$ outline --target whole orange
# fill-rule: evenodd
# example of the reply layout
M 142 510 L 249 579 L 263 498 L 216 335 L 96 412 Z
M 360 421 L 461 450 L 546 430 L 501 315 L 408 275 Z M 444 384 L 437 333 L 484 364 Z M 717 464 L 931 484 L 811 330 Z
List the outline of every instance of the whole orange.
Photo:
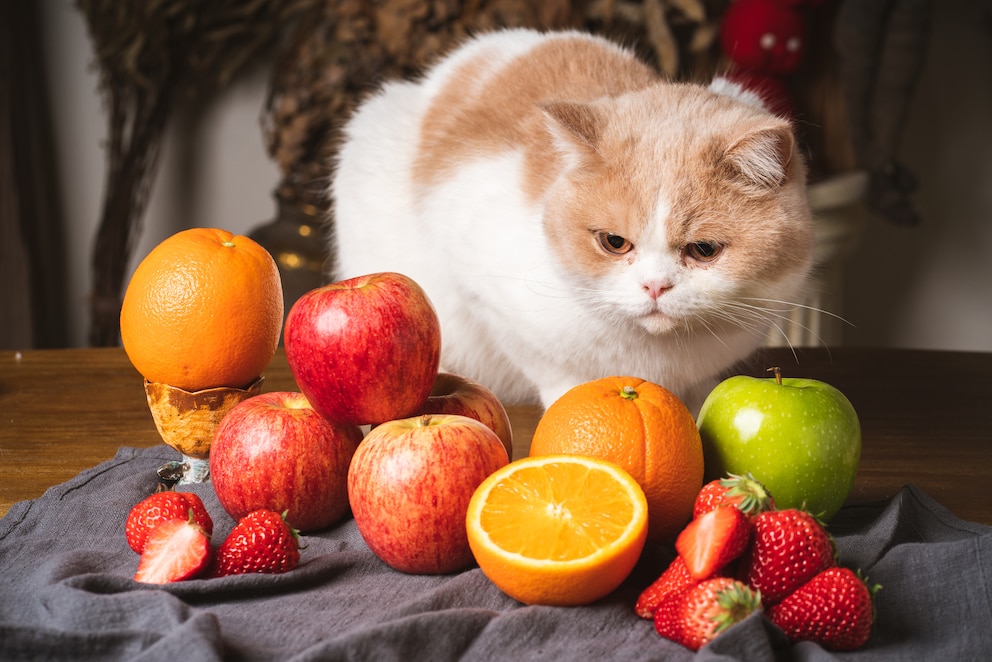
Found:
M 703 451 L 699 432 L 691 413 L 679 398 L 661 386 L 635 377 L 616 376 L 595 380 L 576 386 L 550 405 L 539 421 L 534 433 L 530 449 L 530 456 L 567 453 L 590 456 L 612 461 L 627 471 L 641 486 L 647 499 L 649 511 L 648 538 L 654 541 L 671 541 L 691 517 L 694 500 L 703 484 Z
M 255 241 L 221 229 L 195 228 L 178 232 L 158 244 L 139 264 L 130 280 L 123 299 L 120 322 L 122 344 L 133 365 L 146 379 L 191 391 L 217 387 L 245 387 L 256 379 L 272 358 L 278 345 L 282 322 L 284 305 L 279 272 L 271 255 Z

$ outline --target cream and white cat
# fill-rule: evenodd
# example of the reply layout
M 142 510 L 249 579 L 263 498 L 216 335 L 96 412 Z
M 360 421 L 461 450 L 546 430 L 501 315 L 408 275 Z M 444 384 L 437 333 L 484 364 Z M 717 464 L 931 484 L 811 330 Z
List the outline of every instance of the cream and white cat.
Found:
M 632 375 L 663 384 L 695 409 L 727 368 L 749 355 L 800 295 L 812 258 L 812 226 L 805 194 L 805 169 L 789 123 L 763 110 L 755 98 L 736 89 L 665 82 L 627 50 L 603 39 L 576 32 L 543 33 L 510 29 L 481 36 L 462 45 L 415 82 L 390 82 L 363 104 L 347 124 L 332 184 L 337 280 L 378 271 L 398 271 L 418 280 L 434 303 L 442 325 L 442 369 L 474 377 L 495 391 L 504 402 L 549 404 L 578 383 L 609 375 Z

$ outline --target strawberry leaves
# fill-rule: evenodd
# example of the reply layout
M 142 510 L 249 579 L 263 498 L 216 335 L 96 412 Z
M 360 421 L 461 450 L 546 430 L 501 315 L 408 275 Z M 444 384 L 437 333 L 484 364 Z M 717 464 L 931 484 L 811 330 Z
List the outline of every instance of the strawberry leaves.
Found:
M 719 506 L 735 506 L 750 518 L 762 512 L 774 509 L 774 500 L 763 484 L 750 474 L 742 476 L 730 474 L 725 478 L 712 480 L 703 487 L 698 494 L 694 503 L 693 516 L 695 518 L 712 509 Z

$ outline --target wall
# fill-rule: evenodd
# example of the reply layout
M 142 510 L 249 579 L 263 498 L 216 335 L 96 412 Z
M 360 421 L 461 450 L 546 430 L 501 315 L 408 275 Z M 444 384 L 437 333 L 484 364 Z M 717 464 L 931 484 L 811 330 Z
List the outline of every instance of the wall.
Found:
M 992 351 L 992 74 L 992 3 L 967 0 L 934 1 L 933 33 L 926 64 L 906 128 L 901 161 L 920 178 L 920 189 L 915 201 L 925 220 L 915 229 L 900 228 L 877 219 L 868 225 L 859 249 L 847 265 L 844 316 L 856 326 L 846 331 L 845 342 L 851 344 Z
M 992 95 L 992 28 L 992 11 L 987 4 L 963 0 L 934 1 L 934 30 L 927 63 L 907 127 L 901 161 L 919 176 L 922 187 L 916 199 L 925 219 L 920 228 L 897 228 L 873 216 L 858 247 L 845 266 L 843 315 L 853 326 L 844 328 L 843 344 L 870 345 L 992 351 Z M 213 225 L 243 234 L 273 215 L 272 191 L 279 174 L 264 152 L 259 118 L 266 87 L 265 71 L 254 71 L 235 84 L 198 115 L 178 118 L 169 134 L 135 261 L 164 237 L 185 226 Z M 61 171 L 69 249 L 71 344 L 85 345 L 90 253 L 101 202 L 104 124 L 88 38 L 82 18 L 68 0 L 42 0 Z
M 187 109 L 176 118 L 167 134 L 140 241 L 134 252 L 134 265 L 161 240 L 182 228 L 200 226 L 221 227 L 242 235 L 275 215 L 272 191 L 280 174 L 265 152 L 260 120 L 267 82 L 264 69 L 246 73 L 207 108 Z M 43 0 L 48 58 L 48 71 L 64 200 L 68 260 L 70 317 L 73 321 L 70 337 L 73 346 L 85 346 L 88 327 L 87 299 L 91 280 L 90 256 L 101 209 L 104 172 L 103 142 L 107 133 L 93 60 L 92 48 L 82 15 L 69 0 Z

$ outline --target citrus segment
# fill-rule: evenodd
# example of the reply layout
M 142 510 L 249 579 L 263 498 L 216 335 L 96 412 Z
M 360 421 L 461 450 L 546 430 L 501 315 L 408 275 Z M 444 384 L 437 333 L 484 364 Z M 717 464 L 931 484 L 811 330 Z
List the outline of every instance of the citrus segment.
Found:
M 649 505 L 649 539 L 672 541 L 691 516 L 695 498 L 703 484 L 703 453 L 699 432 L 692 414 L 674 394 L 659 385 L 634 377 L 616 376 L 595 380 L 576 386 L 551 404 L 538 422 L 530 448 L 530 456 L 569 453 L 601 458 L 616 463 L 636 479 L 644 491 Z
M 613 462 L 573 455 L 551 455 L 520 459 L 494 472 L 478 487 L 469 504 L 466 523 L 470 547 L 483 573 L 508 596 L 527 604 L 570 606 L 592 603 L 616 589 L 631 572 L 646 542 L 648 506 L 642 489 L 633 478 Z
M 216 387 L 245 387 L 257 378 L 275 353 L 281 331 L 284 305 L 279 271 L 271 255 L 255 241 L 220 229 L 194 228 L 177 233 L 162 241 L 139 264 L 129 282 L 122 304 L 120 323 L 122 344 L 134 367 L 150 382 L 162 383 L 190 391 Z

